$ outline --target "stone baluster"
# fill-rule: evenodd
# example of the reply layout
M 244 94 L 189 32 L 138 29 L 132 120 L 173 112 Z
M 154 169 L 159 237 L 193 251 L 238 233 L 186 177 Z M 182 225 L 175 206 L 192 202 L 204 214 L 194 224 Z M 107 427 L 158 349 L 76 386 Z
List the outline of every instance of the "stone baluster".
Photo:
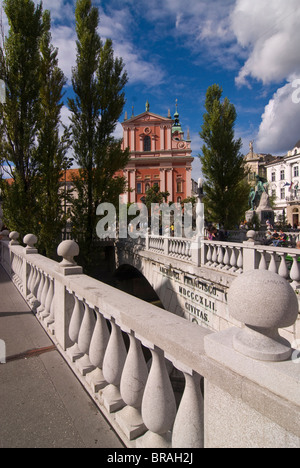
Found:
M 36 276 L 37 272 L 35 266 L 32 264 L 30 264 L 31 271 L 30 274 L 28 284 L 28 290 L 29 294 L 27 296 L 27 302 L 30 303 L 34 298 L 33 292 L 36 279 Z
M 209 245 L 206 245 L 206 249 L 207 249 L 205 265 L 209 267 L 210 265 L 211 267 L 212 261 L 211 263 L 212 257 L 212 249 L 211 245 L 207 244 Z
M 47 289 L 44 309 L 40 314 L 40 319 L 43 320 L 47 318 L 50 315 L 51 311 L 51 307 L 53 302 L 54 296 L 54 281 L 49 277 L 46 278 Z
M 237 268 L 238 268 L 237 272 L 238 274 L 242 274 L 243 272 L 243 251 L 242 247 L 237 247 L 238 253 L 239 251 L 237 262 Z
M 90 346 L 89 353 L 89 358 L 91 363 L 95 368 L 93 371 L 87 374 L 86 379 L 87 382 L 91 387 L 94 393 L 98 392 L 107 385 L 107 383 L 103 375 L 103 370 L 102 372 L 104 358 L 105 354 L 108 344 L 110 335 L 105 318 L 103 316 L 98 310 L 96 313 L 96 323 L 93 334 Z
M 36 314 L 39 308 L 42 304 L 42 292 L 44 287 L 45 281 L 45 274 L 40 269 L 40 279 L 37 292 L 37 300 L 39 304 L 39 306 L 37 307 Z
M 266 252 L 263 250 L 258 250 L 258 251 L 261 255 L 259 266 L 258 270 L 265 270 L 269 269 L 267 267 L 266 256 Z
M 145 390 L 142 405 L 142 416 L 144 423 L 149 431 L 137 441 L 137 448 L 171 448 L 171 432 L 175 420 L 176 412 L 176 403 L 174 394 L 166 366 L 164 352 L 155 346 L 151 351 L 152 355 L 152 364 Z
M 217 264 L 218 252 L 218 248 L 215 244 L 213 247 L 212 261 L 212 265 L 210 266 L 214 268 L 217 267 L 218 263 Z
M 267 251 L 267 253 L 269 253 L 271 257 L 268 270 L 274 273 L 278 273 L 277 272 L 276 257 L 275 259 L 276 253 L 273 251 Z
M 86 303 L 84 304 L 85 308 L 84 315 L 81 325 L 78 338 L 78 346 L 83 356 L 76 361 L 76 366 L 82 375 L 85 376 L 87 373 L 93 371 L 94 367 L 89 358 L 89 351 L 92 339 L 95 326 L 95 319 L 94 310 Z
M 33 288 L 32 292 L 32 296 L 33 296 L 29 302 L 33 311 L 36 312 L 36 310 L 40 304 L 38 301 L 37 297 L 37 293 L 40 282 L 41 276 L 40 270 L 36 267 L 35 268 L 35 275 Z
M 298 255 L 296 254 L 292 254 L 290 255 L 293 259 L 293 262 L 290 273 L 290 279 L 293 281 L 292 284 L 291 284 L 294 289 L 299 289 L 300 287 L 300 274 L 298 260 Z
M 236 268 L 237 264 L 236 251 L 235 247 L 231 247 L 232 253 L 231 251 L 230 262 L 230 267 L 231 265 L 230 272 L 234 273 L 238 269 Z
M 74 296 L 75 302 L 74 307 L 69 326 L 69 336 L 70 340 L 75 344 L 67 349 L 67 354 L 73 363 L 79 358 L 83 356 L 83 355 L 78 346 L 78 339 L 83 316 L 82 302 L 80 300 L 75 294 Z
M 188 242 L 186 241 L 182 241 L 182 256 L 185 260 L 188 256 Z
M 230 268 L 230 261 L 229 248 L 230 250 L 229 246 L 226 246 L 225 249 L 225 253 L 223 261 L 224 263 L 224 270 L 228 271 Z
M 223 269 L 224 265 L 223 263 L 224 257 L 223 247 L 221 246 L 219 246 L 218 256 L 217 259 L 218 263 L 218 267 L 219 269 Z
M 120 328 L 116 323 L 114 318 L 111 318 L 111 325 L 112 329 L 103 364 L 103 374 L 105 379 L 109 385 L 102 391 L 100 391 L 99 396 L 108 412 L 111 413 L 122 409 L 125 405 L 120 393 L 120 384 L 127 354 L 126 349 Z
M 172 448 L 203 448 L 204 442 L 204 403 L 203 396 L 201 391 L 200 384 L 202 377 L 198 374 L 192 371 L 184 372 L 186 383 L 184 393 L 182 397 L 173 428 L 172 439 Z
M 50 285 L 49 302 L 49 306 L 47 303 L 47 310 L 51 309 L 50 310 L 50 313 L 46 317 L 44 320 L 45 325 L 49 328 L 50 332 L 54 335 L 55 329 L 55 305 L 54 301 L 55 291 L 54 280 L 50 279 Z
M 147 429 L 143 421 L 141 414 L 141 408 L 144 391 L 148 376 L 148 370 L 143 353 L 140 341 L 135 336 L 133 332 L 130 332 L 129 336 L 130 340 L 130 346 L 122 375 L 120 387 L 120 391 L 122 399 L 126 404 L 126 407 L 116 414 L 116 420 L 119 425 L 129 440 L 135 439 L 145 433 Z
M 288 270 L 285 257 L 286 257 L 286 254 L 284 253 L 280 253 L 278 254 L 281 258 L 281 260 L 280 265 L 278 270 L 278 274 L 283 278 L 288 279 L 289 277 L 289 270 Z
M 47 295 L 49 288 L 49 280 L 48 275 L 44 273 L 44 282 L 43 289 L 41 293 L 41 304 L 37 310 L 37 316 L 39 317 L 41 313 L 45 311 L 45 307 Z

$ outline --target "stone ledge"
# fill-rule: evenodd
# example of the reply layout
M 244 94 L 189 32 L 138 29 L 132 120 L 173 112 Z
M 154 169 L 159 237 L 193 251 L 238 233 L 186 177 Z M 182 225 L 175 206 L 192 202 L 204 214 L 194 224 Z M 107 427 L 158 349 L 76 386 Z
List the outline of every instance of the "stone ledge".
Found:
M 290 361 L 275 363 L 256 361 L 238 353 L 233 349 L 232 339 L 235 329 L 230 329 L 223 332 L 208 335 L 204 339 L 206 356 L 202 358 L 203 376 L 208 380 L 235 398 L 239 399 L 288 431 L 300 437 L 300 366 L 297 372 L 297 365 Z

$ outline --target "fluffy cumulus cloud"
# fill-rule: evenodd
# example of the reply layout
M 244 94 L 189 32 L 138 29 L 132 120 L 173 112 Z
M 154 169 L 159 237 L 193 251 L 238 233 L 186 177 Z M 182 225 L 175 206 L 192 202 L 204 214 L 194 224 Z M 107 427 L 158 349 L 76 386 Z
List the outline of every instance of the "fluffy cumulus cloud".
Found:
M 261 151 L 275 153 L 284 153 L 293 148 L 295 143 L 299 141 L 300 135 L 300 80 L 296 79 L 291 81 L 284 86 L 278 89 L 266 107 L 262 118 L 262 122 L 259 129 L 257 140 L 258 149 Z
M 286 1 L 278 0 L 237 0 L 235 9 L 232 14 L 232 28 L 240 44 L 249 49 L 249 56 L 246 62 L 240 71 L 236 81 L 239 84 L 245 84 L 248 76 L 260 80 L 265 84 L 276 82 L 280 82 L 285 79 L 296 71 L 300 71 L 300 51 L 299 47 L 300 39 L 300 31 L 299 27 L 300 17 L 300 5 L 299 0 L 290 0 Z
M 235 8 L 232 14 L 232 28 L 240 45 L 247 50 L 248 57 L 235 80 L 238 86 L 244 85 L 251 86 L 251 80 L 258 80 L 266 85 L 279 83 L 280 87 L 266 106 L 256 140 L 258 150 L 264 152 L 284 153 L 293 147 L 294 143 L 300 139 L 300 104 L 297 100 L 297 84 L 300 77 L 300 31 L 299 27 L 300 17 L 300 5 L 299 0 L 290 0 L 286 1 L 278 0 L 237 0 Z

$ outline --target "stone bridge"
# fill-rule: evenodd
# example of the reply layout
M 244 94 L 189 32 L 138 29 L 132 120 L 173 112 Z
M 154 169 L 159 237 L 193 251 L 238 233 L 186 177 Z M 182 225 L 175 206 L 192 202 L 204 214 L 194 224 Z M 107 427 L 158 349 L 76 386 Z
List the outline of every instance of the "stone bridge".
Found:
M 242 326 L 229 314 L 227 297 L 230 286 L 236 277 L 247 271 L 258 269 L 277 273 L 291 283 L 297 295 L 300 287 L 300 251 L 293 248 L 283 248 L 261 245 L 254 240 L 254 231 L 248 233 L 248 240 L 243 242 L 222 242 L 203 240 L 190 240 L 183 238 L 177 238 L 149 236 L 145 239 L 133 240 L 123 240 L 116 243 L 116 266 L 117 270 L 129 265 L 139 271 L 145 277 L 156 293 L 165 309 L 190 321 L 212 330 L 219 331 L 234 326 Z M 294 326 L 284 331 L 287 338 L 293 340 L 300 339 L 300 322 L 299 317 Z
M 156 288 L 165 304 L 174 307 L 174 314 L 167 312 L 85 275 L 74 259 L 79 253 L 78 245 L 72 241 L 63 241 L 56 251 L 63 261 L 57 262 L 40 255 L 35 247 L 37 240 L 34 235 L 26 235 L 21 246 L 18 233 L 12 232 L 0 240 L 0 263 L 46 332 L 95 403 L 128 448 L 177 449 L 241 447 L 300 448 L 300 394 L 299 353 L 292 344 L 299 309 L 297 294 L 299 284 L 298 251 L 262 247 L 249 240 L 246 244 L 222 243 L 169 238 L 147 238 L 145 242 L 117 244 L 117 256 L 120 266 L 131 265 L 140 270 Z M 244 327 L 234 326 L 220 332 L 212 331 L 213 326 L 223 328 L 226 320 Z M 285 328 L 291 340 L 282 339 L 277 331 Z M 219 311 L 219 303 L 224 305 L 224 318 Z M 22 374 L 18 382 L 22 387 Z M 186 318 L 177 316 L 186 313 Z M 199 324 L 191 323 L 195 319 Z

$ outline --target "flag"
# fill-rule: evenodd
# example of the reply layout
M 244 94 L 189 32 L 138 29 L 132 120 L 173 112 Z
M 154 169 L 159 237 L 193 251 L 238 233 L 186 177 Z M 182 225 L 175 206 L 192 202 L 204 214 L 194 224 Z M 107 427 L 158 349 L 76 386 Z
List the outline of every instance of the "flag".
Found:
M 291 182 L 289 189 L 289 191 L 291 191 L 293 186 L 293 182 Z

